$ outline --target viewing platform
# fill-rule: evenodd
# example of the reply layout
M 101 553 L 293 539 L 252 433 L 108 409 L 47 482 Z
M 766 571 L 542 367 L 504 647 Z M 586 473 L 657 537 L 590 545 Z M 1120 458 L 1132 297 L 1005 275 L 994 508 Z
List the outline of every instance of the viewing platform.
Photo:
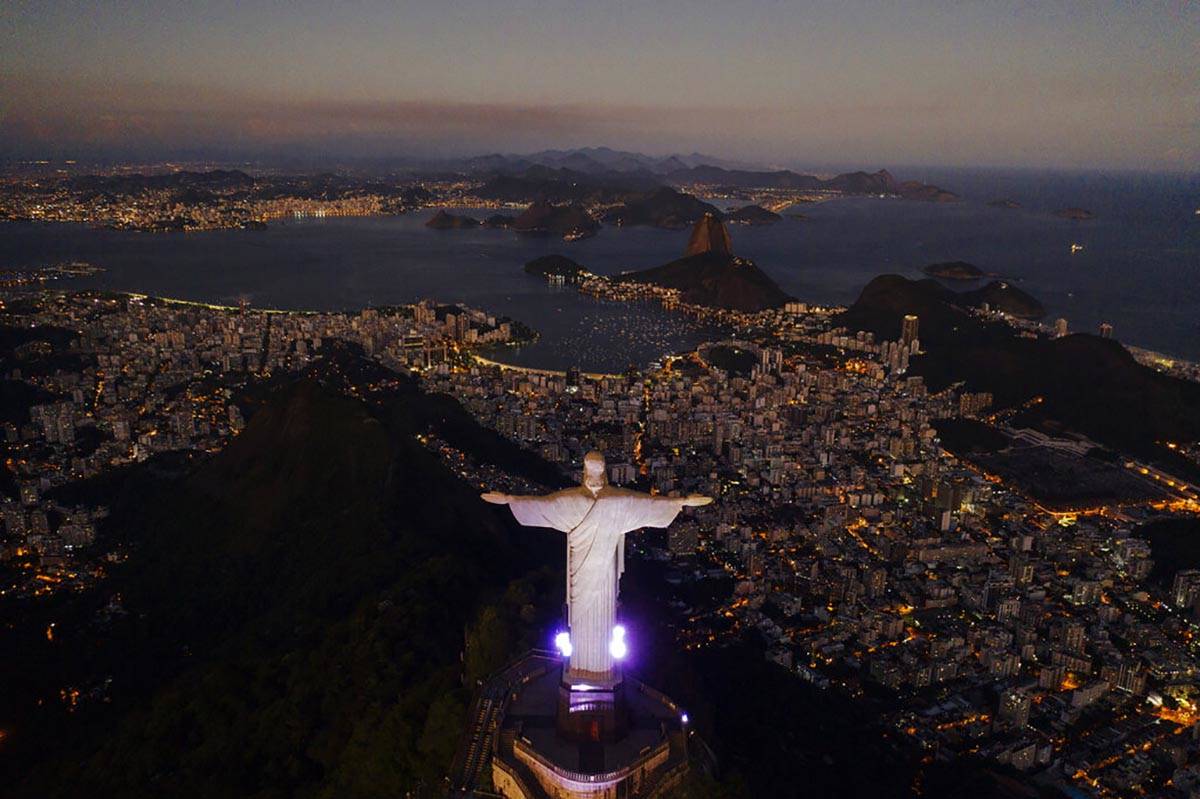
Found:
M 490 754 L 494 794 L 511 799 L 604 799 L 656 797 L 679 782 L 687 773 L 689 767 L 686 716 L 676 704 L 661 693 L 632 678 L 624 677 L 620 687 L 626 718 L 622 734 L 614 740 L 587 740 L 563 732 L 560 718 L 563 660 L 546 652 L 532 651 L 488 680 L 482 687 L 472 714 L 473 723 L 455 766 L 453 795 L 472 795 Z

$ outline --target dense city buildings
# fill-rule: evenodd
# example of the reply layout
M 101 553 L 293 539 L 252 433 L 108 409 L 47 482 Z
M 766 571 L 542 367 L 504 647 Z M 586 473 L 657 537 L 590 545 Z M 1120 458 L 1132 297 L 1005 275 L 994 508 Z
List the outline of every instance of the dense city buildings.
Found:
M 473 309 L 424 303 L 396 308 L 368 309 L 356 314 L 278 313 L 159 300 L 140 296 L 85 293 L 43 293 L 7 299 L 0 315 L 13 349 L 3 378 L 19 395 L 3 423 L 9 477 L 17 483 L 17 496 L 2 501 L 6 535 L 2 552 L 7 563 L 3 593 L 10 595 L 40 595 L 87 586 L 103 571 L 103 560 L 121 556 L 110 552 L 95 560 L 87 547 L 95 538 L 95 521 L 107 513 L 105 505 L 66 506 L 43 497 L 57 488 L 165 453 L 203 453 L 218 450 L 244 426 L 243 409 L 231 398 L 248 383 L 301 370 L 329 339 L 352 341 L 371 357 L 394 369 L 424 368 L 461 359 L 464 348 L 515 343 L 531 333 L 520 324 Z M 21 416 L 21 398 L 28 402 L 27 418 Z
M 287 313 L 162 301 L 140 296 L 14 289 L 5 293 L 2 321 L 12 342 L 4 380 L 35 397 L 25 418 L 10 414 L 4 426 L 13 492 L 3 503 L 5 596 L 31 599 L 102 584 L 107 564 L 125 556 L 96 535 L 106 504 L 63 500 L 63 486 L 165 453 L 198 454 L 219 450 L 243 428 L 248 410 L 238 404 L 247 387 L 305 368 L 335 339 L 352 343 L 385 368 L 418 375 L 426 389 L 455 396 L 479 421 L 572 475 L 593 448 L 606 454 L 608 482 L 665 495 L 706 494 L 717 501 L 680 518 L 665 536 L 635 545 L 636 555 L 667 565 L 671 586 L 704 589 L 711 603 L 673 601 L 675 645 L 691 651 L 753 641 L 767 660 L 848 703 L 882 695 L 890 738 L 940 761 L 970 755 L 1012 767 L 1034 781 L 1104 797 L 1142 790 L 1178 795 L 1199 778 L 1200 720 L 1196 647 L 1200 593 L 1197 571 L 1161 562 L 1138 527 L 1151 519 L 1200 511 L 1196 486 L 1157 467 L 1123 456 L 1096 458 L 1103 448 L 1081 436 L 1016 427 L 1011 413 L 991 411 L 992 396 L 955 385 L 934 393 L 906 368 L 920 350 L 917 317 L 906 317 L 893 342 L 835 327 L 835 310 L 799 303 L 754 314 L 674 306 L 669 291 L 645 289 L 681 312 L 720 316 L 735 336 L 672 356 L 650 370 L 608 375 L 507 368 L 495 349 L 533 334 L 516 322 L 473 309 L 428 303 L 347 313 Z M 474 485 L 531 488 L 519 478 L 476 465 L 470 453 L 428 436 L 422 443 Z M 986 424 L 1003 443 L 986 452 L 951 454 L 944 431 L 963 424 Z M 1068 470 L 1071 495 L 1057 499 L 1024 478 L 1031 467 Z M 124 612 L 116 596 L 109 612 Z

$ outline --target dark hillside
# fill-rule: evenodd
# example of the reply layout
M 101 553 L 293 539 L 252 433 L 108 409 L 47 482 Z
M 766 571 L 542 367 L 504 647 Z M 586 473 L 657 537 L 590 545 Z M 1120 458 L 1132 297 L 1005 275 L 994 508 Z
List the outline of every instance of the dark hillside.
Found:
M 704 306 L 754 312 L 783 305 L 791 298 L 764 272 L 750 260 L 715 251 L 709 251 L 679 259 L 660 266 L 617 277 L 618 281 L 645 283 L 679 290 L 684 302 Z
M 1032 402 L 1032 415 L 1057 421 L 1100 442 L 1146 458 L 1169 459 L 1173 456 L 1161 442 L 1200 439 L 1200 386 L 1163 375 L 1137 363 L 1118 341 L 1080 334 L 1055 339 L 1022 337 L 1005 324 L 983 322 L 958 306 L 962 297 L 930 279 L 911 281 L 893 274 L 874 278 L 837 322 L 849 328 L 873 331 L 879 339 L 897 340 L 903 315 L 911 312 L 919 316 L 919 337 L 925 354 L 913 360 L 910 371 L 924 377 L 932 390 L 939 390 L 954 382 L 965 381 L 970 390 L 992 392 L 998 407 L 1010 407 Z M 1186 472 L 1186 463 L 1176 464 Z
M 469 692 L 462 687 L 462 650 L 474 672 L 494 668 L 513 651 L 530 646 L 561 602 L 560 551 L 557 535 L 517 528 L 416 440 L 418 431 L 434 431 L 487 459 L 530 464 L 544 477 L 556 471 L 474 423 L 454 399 L 422 394 L 413 381 L 363 361 L 349 348 L 332 348 L 304 379 L 279 386 L 257 400 L 246 429 L 222 451 L 180 478 L 127 474 L 142 490 L 126 490 L 105 533 L 126 539 L 129 555 L 105 584 L 128 612 L 94 643 L 84 613 L 75 613 L 78 634 L 47 643 L 10 629 L 5 641 L 23 646 L 3 671 L 20 671 L 49 646 L 78 647 L 74 670 L 108 673 L 110 702 L 90 702 L 56 720 L 33 714 L 8 741 L 24 756 L 20 769 L 0 762 L 16 796 L 344 796 L 437 795 L 454 750 Z M 57 690 L 32 675 L 22 686 L 32 693 Z M 65 672 L 53 680 L 83 679 Z M 341 393 L 352 386 L 362 400 Z M 5 707 L 6 719 L 22 709 Z

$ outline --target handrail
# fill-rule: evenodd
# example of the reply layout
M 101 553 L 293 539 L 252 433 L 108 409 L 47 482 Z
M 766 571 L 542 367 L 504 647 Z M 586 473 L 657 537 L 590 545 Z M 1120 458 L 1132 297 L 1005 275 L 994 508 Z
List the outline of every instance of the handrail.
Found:
M 563 778 L 582 783 L 597 783 L 610 781 L 623 773 L 627 773 L 634 764 L 650 760 L 664 751 L 669 751 L 669 740 L 662 742 L 646 755 L 635 759 L 630 765 L 609 772 L 598 774 L 586 774 L 563 768 L 553 763 L 535 750 L 522 738 L 516 738 L 514 742 L 514 749 L 537 761 L 542 766 Z
M 533 649 L 511 660 L 490 679 L 477 685 L 470 709 L 480 709 L 482 716 L 486 716 L 485 703 L 497 703 L 486 695 L 486 689 L 491 683 L 504 679 L 505 683 L 505 694 L 499 702 L 499 710 L 497 716 L 502 719 L 507 713 L 511 703 L 514 678 L 520 676 L 522 685 L 544 670 L 550 665 L 543 661 L 555 661 L 557 654 L 547 650 Z M 464 771 L 472 764 L 471 759 L 467 757 L 468 745 L 476 736 L 469 720 L 465 727 L 451 768 L 450 777 L 452 783 L 460 770 Z M 495 752 L 498 739 L 499 728 L 489 732 L 482 730 L 484 737 L 479 743 L 481 750 Z M 518 668 L 528 663 L 536 668 L 523 674 Z M 477 770 L 472 776 L 478 777 Z
M 664 694 L 634 678 L 628 678 L 628 681 L 634 684 L 638 691 L 657 701 L 675 712 L 679 712 L 679 706 L 672 700 Z
M 653 775 L 643 784 L 642 789 L 648 798 L 656 796 L 657 792 L 671 785 L 680 776 L 686 773 L 690 767 L 690 763 L 686 759 L 680 763 L 666 770 Z
M 527 652 L 509 662 L 490 679 L 479 684 L 474 705 L 482 706 L 485 701 L 494 702 L 498 707 L 497 718 L 506 716 L 513 700 L 513 689 L 542 675 L 559 660 L 557 653 L 536 649 Z M 532 748 L 532 744 L 518 734 L 512 740 L 513 754 L 519 752 L 561 778 L 584 784 L 593 784 L 611 781 L 640 764 L 648 762 L 665 753 L 669 756 L 671 751 L 671 736 L 669 732 L 658 744 L 648 751 L 640 752 L 629 765 L 606 773 L 588 774 L 573 771 L 559 766 Z M 491 731 L 482 742 L 492 754 L 490 760 L 516 782 L 528 795 L 532 795 L 526 780 L 502 757 L 496 757 L 503 736 L 498 728 Z M 640 693 L 675 712 L 680 712 L 678 705 L 664 694 L 634 678 L 628 676 L 625 681 Z M 658 789 L 681 768 L 686 768 L 686 757 L 684 763 L 649 776 L 651 790 Z M 497 700 L 491 700 L 486 695 L 487 689 L 501 682 L 505 690 L 503 696 Z
M 514 781 L 525 796 L 537 796 L 519 773 L 511 766 L 502 759 L 494 759 L 494 765 L 500 768 L 508 777 Z

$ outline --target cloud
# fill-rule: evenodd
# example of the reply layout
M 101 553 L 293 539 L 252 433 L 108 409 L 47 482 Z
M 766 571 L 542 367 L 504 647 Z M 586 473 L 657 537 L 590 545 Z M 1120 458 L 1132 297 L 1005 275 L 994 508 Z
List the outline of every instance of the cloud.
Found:
M 1091 92 L 1069 75 L 1045 78 L 1032 96 L 1025 81 L 972 87 L 970 92 L 912 86 L 879 99 L 859 93 L 814 92 L 769 106 L 738 106 L 736 100 L 675 106 L 597 103 L 463 102 L 439 99 L 375 100 L 254 94 L 196 85 L 66 80 L 44 75 L 0 76 L 0 152 L 27 156 L 62 154 L 139 159 L 201 154 L 216 158 L 303 156 L 315 159 L 459 154 L 604 144 L 661 153 L 697 149 L 782 163 L 949 164 L 1194 168 L 1194 90 L 1166 76 L 1144 97 L 1123 105 L 1104 84 Z
M 230 149 L 308 147 L 336 144 L 342 148 L 367 147 L 376 154 L 390 146 L 439 143 L 442 147 L 469 146 L 492 140 L 494 147 L 526 139 L 553 139 L 593 133 L 614 133 L 652 127 L 656 110 L 648 108 L 453 102 L 432 100 L 380 101 L 325 99 L 287 100 L 191 86 L 173 86 L 147 83 L 114 85 L 11 77 L 0 80 L 0 91 L 6 99 L 0 107 L 0 140 L 10 149 L 71 146 L 94 150 L 142 147 L 159 150 L 222 146 Z

